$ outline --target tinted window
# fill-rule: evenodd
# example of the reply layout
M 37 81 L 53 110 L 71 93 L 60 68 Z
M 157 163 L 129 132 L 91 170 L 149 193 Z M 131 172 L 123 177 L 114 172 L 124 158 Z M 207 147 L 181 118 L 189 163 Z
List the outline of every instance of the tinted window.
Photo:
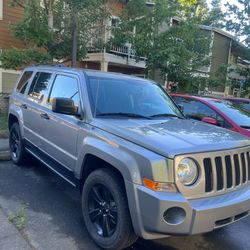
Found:
M 212 104 L 224 113 L 232 120 L 237 124 L 240 126 L 248 128 L 250 128 L 250 113 L 245 110 L 244 110 L 237 105 L 233 104 L 230 102 L 224 101 L 226 102 L 216 101 L 212 101 Z
M 188 118 L 195 119 L 200 121 L 205 117 L 210 117 L 215 119 L 216 120 L 217 120 L 219 126 L 227 128 L 231 128 L 232 126 L 221 116 L 215 111 L 205 104 L 197 100 L 194 100 L 189 98 L 185 98 L 177 97 L 179 98 L 175 98 L 176 102 L 179 104 L 183 105 L 184 109 L 184 113 Z
M 250 112 L 250 102 L 240 102 L 240 106 L 241 106 L 245 109 L 249 110 Z
M 48 101 L 51 105 L 53 98 L 58 97 L 70 98 L 73 100 L 74 100 L 75 105 L 78 106 L 79 104 L 79 97 L 78 84 L 77 79 L 76 79 L 72 77 L 61 75 L 57 75 L 55 81 L 54 81 L 50 96 Z
M 165 114 L 176 115 L 182 117 L 179 111 L 172 101 L 161 88 L 161 87 L 154 83 L 146 80 L 128 79 L 99 78 L 90 77 L 89 82 L 89 91 L 92 108 L 94 114 L 99 115 L 106 113 L 132 113 L 137 115 L 150 116 L 161 114 Z
M 49 73 L 37 72 L 32 82 L 29 92 L 29 96 L 33 98 L 39 100 L 37 101 L 41 102 L 44 96 L 45 91 L 46 91 L 50 80 L 52 75 L 53 74 Z
M 25 72 L 24 72 L 17 86 L 16 91 L 20 93 L 24 94 L 27 87 L 29 81 L 31 77 L 33 72 L 31 71 L 27 71 Z

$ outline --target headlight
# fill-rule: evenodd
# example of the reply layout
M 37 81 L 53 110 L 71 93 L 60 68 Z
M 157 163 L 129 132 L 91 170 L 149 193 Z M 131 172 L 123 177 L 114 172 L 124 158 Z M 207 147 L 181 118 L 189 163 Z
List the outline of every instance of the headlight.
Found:
M 181 183 L 186 186 L 189 186 L 195 183 L 197 179 L 199 174 L 199 170 L 197 165 L 195 161 L 190 158 L 186 158 L 182 159 L 177 167 L 177 175 Z

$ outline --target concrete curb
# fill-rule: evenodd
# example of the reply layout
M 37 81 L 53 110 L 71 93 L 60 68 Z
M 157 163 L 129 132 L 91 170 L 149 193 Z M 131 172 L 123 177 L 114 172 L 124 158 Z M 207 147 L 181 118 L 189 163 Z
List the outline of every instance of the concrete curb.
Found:
M 10 223 L 8 219 L 0 207 L 0 219 L 1 223 L 0 232 L 0 247 L 1 249 L 16 250 L 32 250 L 31 246 L 29 244 L 22 236 L 15 226 L 11 223 Z
M 10 151 L 8 150 L 4 151 L 0 151 L 0 161 L 6 161 L 10 160 Z
M 9 142 L 8 138 L 0 138 L 0 161 L 6 161 L 10 160 L 10 153 L 9 146 Z

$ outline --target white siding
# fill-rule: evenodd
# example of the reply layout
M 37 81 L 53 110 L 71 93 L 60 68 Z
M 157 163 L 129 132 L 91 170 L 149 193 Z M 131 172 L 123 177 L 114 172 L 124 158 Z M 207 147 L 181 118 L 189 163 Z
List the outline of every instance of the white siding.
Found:
M 0 20 L 3 20 L 3 0 L 0 0 Z

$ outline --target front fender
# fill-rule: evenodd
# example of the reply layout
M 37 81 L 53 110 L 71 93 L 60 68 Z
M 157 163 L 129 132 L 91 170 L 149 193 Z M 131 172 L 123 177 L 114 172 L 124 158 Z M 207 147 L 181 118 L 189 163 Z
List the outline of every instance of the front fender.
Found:
M 12 115 L 16 117 L 18 121 L 21 134 L 22 137 L 24 137 L 23 122 L 23 114 L 22 109 L 18 106 L 14 104 L 11 102 L 10 101 L 9 107 L 8 122 L 8 126 L 9 124 L 10 115 Z
M 138 184 L 142 184 L 141 177 L 138 164 L 135 158 L 128 153 L 121 149 L 117 144 L 106 141 L 101 140 L 98 138 L 90 137 L 86 137 L 88 138 L 84 138 L 84 143 L 79 153 L 77 167 L 76 165 L 75 174 L 77 178 L 80 178 L 83 170 L 83 164 L 85 157 L 89 154 L 93 155 L 105 161 L 117 169 L 122 175 L 125 180 Z

